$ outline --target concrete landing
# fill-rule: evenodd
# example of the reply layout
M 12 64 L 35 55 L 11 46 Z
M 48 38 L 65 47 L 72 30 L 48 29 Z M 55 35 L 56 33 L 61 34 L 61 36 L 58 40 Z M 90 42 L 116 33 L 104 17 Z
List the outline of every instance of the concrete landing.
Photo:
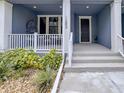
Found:
M 124 72 L 107 72 L 109 73 L 105 72 L 107 73 L 65 73 L 64 77 L 60 86 L 59 93 L 124 93 Z
M 124 71 L 124 58 L 118 53 L 114 53 L 109 49 L 101 45 L 97 44 L 76 44 L 75 46 L 74 44 L 74 49 L 72 59 L 72 63 L 71 67 L 69 66 L 68 61 L 66 63 L 64 68 L 64 72 L 70 73 L 74 72 L 72 73 L 78 72 L 76 73 L 87 72 L 105 72 L 109 71 L 109 72 L 113 71 L 114 73 L 114 71 L 118 72 L 120 71 Z

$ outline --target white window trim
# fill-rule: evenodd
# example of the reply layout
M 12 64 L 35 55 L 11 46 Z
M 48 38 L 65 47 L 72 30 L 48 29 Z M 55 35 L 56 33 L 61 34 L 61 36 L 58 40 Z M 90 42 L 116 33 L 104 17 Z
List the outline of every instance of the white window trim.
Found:
M 79 16 L 79 42 L 82 43 L 92 43 L 92 19 L 91 21 L 92 17 L 93 16 Z M 90 25 L 90 41 L 88 42 L 81 42 L 81 19 L 89 19 Z
M 40 17 L 46 17 L 46 34 L 49 34 L 49 17 L 58 17 L 59 19 L 58 27 L 59 26 L 58 28 L 59 32 L 57 33 L 61 34 L 61 19 L 62 15 L 37 15 L 38 19 L 37 23 L 38 21 L 37 25 L 38 31 L 39 34 L 40 32 Z

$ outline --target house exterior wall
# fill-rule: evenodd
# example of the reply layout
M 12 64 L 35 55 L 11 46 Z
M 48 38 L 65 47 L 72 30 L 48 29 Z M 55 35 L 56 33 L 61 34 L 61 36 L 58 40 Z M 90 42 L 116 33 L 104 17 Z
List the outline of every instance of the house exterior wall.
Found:
M 72 30 L 74 34 L 74 43 L 81 43 L 79 42 L 79 16 L 88 16 L 88 15 L 84 15 L 82 14 L 82 15 L 80 14 L 81 15 L 75 14 L 73 15 L 74 21 L 72 21 Z M 92 24 L 92 42 L 95 42 L 96 34 L 97 33 L 97 29 L 96 29 L 96 16 L 92 16 L 92 18 L 91 18 L 91 22 L 93 22 L 91 23 Z M 90 15 L 89 15 L 90 16 Z M 74 27 L 74 28 L 73 28 Z M 74 30 L 73 30 L 74 29 Z
M 29 9 L 24 7 L 21 5 L 15 5 L 13 6 L 13 10 L 12 25 L 12 33 L 15 34 L 26 34 L 27 33 L 26 30 L 26 23 L 30 20 L 34 19 L 35 21 L 36 17 L 36 13 L 33 11 Z
M 31 10 L 21 5 L 20 5 L 16 4 L 18 5 L 13 5 L 13 9 L 12 22 L 12 33 L 15 34 L 29 34 L 31 33 L 27 33 L 26 30 L 26 23 L 30 20 L 35 19 L 33 20 L 37 20 L 37 15 L 62 15 L 62 11 L 56 11 L 58 12 L 54 11 L 50 11 L 42 12 L 39 11 L 39 12 Z
M 80 14 L 75 14 L 72 10 L 71 15 L 71 30 L 74 34 L 74 35 L 73 39 L 74 43 L 79 43 L 79 16 L 92 16 L 92 42 L 97 42 L 96 39 L 97 37 L 98 39 L 98 43 L 102 44 L 110 48 L 110 43 L 111 43 L 109 39 L 111 38 L 107 38 L 103 37 L 106 36 L 106 31 L 109 37 L 110 33 L 110 28 L 107 27 L 111 24 L 110 23 L 110 21 L 107 20 L 110 20 L 109 16 L 108 18 L 109 13 L 107 12 L 110 12 L 108 8 L 104 8 L 106 9 L 103 9 L 100 13 L 96 15 L 97 14 L 93 15 L 87 15 L 83 14 L 83 12 Z M 27 34 L 26 29 L 26 24 L 29 20 L 33 19 L 37 19 L 37 15 L 62 15 L 62 11 L 56 11 L 58 12 L 54 11 L 38 12 L 33 11 L 21 5 L 14 5 L 13 8 L 13 20 L 12 29 L 12 33 L 17 34 Z M 106 24 L 104 24 L 108 21 L 109 23 Z M 105 15 L 107 19 L 105 21 Z
M 111 48 L 111 17 L 110 10 L 110 6 L 105 7 L 101 12 L 100 10 L 100 12 L 97 16 L 97 31 L 98 43 L 103 45 L 109 48 Z
M 111 13 L 109 4 L 108 6 L 101 10 L 99 13 L 91 15 L 87 15 L 83 14 L 83 10 L 82 13 L 78 14 L 75 14 L 72 10 L 71 15 L 71 30 L 74 34 L 73 40 L 74 38 L 74 43 L 79 43 L 79 16 L 92 16 L 92 42 L 96 42 L 105 46 L 109 48 L 111 48 Z M 31 19 L 36 19 L 37 15 L 62 15 L 62 11 L 61 10 L 59 11 L 49 11 L 39 12 L 35 12 L 27 8 L 20 5 L 14 5 L 13 10 L 13 23 L 12 30 L 13 28 L 12 32 L 15 34 L 24 34 L 28 33 L 26 31 L 26 25 L 27 21 L 29 21 Z
M 111 19 L 110 10 L 110 6 L 106 6 L 106 7 L 102 9 L 99 13 L 92 15 L 86 15 L 82 13 L 83 14 L 78 14 L 72 13 L 72 30 L 74 34 L 74 43 L 79 43 L 79 16 L 92 16 L 92 24 L 91 22 L 92 26 L 92 42 L 96 42 L 105 46 L 109 48 L 111 48 Z

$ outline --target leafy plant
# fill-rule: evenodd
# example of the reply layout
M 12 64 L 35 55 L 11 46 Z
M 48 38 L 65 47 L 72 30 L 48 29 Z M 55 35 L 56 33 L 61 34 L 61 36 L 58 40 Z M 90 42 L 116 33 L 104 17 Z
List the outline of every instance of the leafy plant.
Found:
M 21 69 L 15 70 L 8 64 L 5 64 L 1 62 L 0 65 L 0 81 L 2 82 L 7 80 L 11 78 L 18 79 L 20 77 L 24 76 L 25 75 L 24 70 Z
M 49 79 L 49 80 L 51 79 L 50 75 L 53 74 L 54 71 L 52 70 L 58 70 L 59 67 L 61 63 L 62 59 L 62 55 L 56 53 L 56 50 L 54 49 L 51 50 L 50 53 L 49 53 L 43 57 L 42 58 L 36 54 L 36 53 L 32 51 L 28 51 L 24 49 L 14 49 L 16 50 L 11 50 L 4 53 L 0 53 L 0 81 L 4 81 L 10 78 L 13 78 L 18 79 L 18 78 L 23 76 L 25 75 L 24 71 L 29 68 L 43 70 L 38 76 L 42 78 L 42 77 L 46 77 L 47 81 Z M 48 82 L 51 84 L 51 81 Z M 49 68 L 46 67 L 49 66 Z M 49 83 L 47 82 L 46 82 L 47 84 Z M 47 78 L 48 76 L 49 78 Z
M 16 70 L 22 68 L 20 69 L 24 68 L 23 69 L 31 68 L 42 69 L 41 59 L 37 54 L 32 51 L 28 51 L 23 49 L 15 49 L 17 50 L 8 51 L 3 54 L 0 61 L 5 63 L 6 64 L 11 64 L 12 67 Z
M 52 49 L 47 55 L 43 57 L 42 62 L 45 70 L 46 68 L 46 67 L 48 64 L 50 68 L 56 70 L 58 69 L 61 63 L 62 59 L 62 55 L 58 54 L 57 54 L 55 49 Z
M 12 68 L 11 69 L 8 65 L 4 64 L 1 62 L 0 65 L 0 81 L 3 82 L 1 81 L 5 81 L 12 75 L 13 71 Z
M 37 73 L 35 79 L 34 77 L 34 82 L 38 85 L 39 89 L 39 93 L 47 93 L 49 91 L 53 84 L 56 74 L 57 73 L 53 70 L 48 67 L 50 66 L 47 66 L 46 71 L 40 71 Z

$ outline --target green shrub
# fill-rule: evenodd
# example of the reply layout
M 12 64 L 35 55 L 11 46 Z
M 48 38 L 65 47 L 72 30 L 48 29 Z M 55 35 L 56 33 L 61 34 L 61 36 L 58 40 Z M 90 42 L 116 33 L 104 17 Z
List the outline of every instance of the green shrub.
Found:
M 39 91 L 39 93 L 48 93 L 48 92 L 52 86 L 56 75 L 56 72 L 53 70 L 48 67 L 50 66 L 47 66 L 46 71 L 40 71 L 37 73 L 35 79 L 34 77 L 34 82 L 38 85 Z
M 62 55 L 58 54 L 57 54 L 55 49 L 52 49 L 47 55 L 43 57 L 42 62 L 45 70 L 46 68 L 46 67 L 48 64 L 50 68 L 56 70 L 58 69 L 62 61 Z
M 5 63 L 3 64 L 7 64 L 12 65 L 10 66 L 16 70 L 22 68 L 20 69 L 24 68 L 23 69 L 31 68 L 42 69 L 43 65 L 41 63 L 41 59 L 37 54 L 32 51 L 28 51 L 23 49 L 15 49 L 17 50 L 8 51 L 3 54 L 0 61 L 3 62 Z
M 62 59 L 62 55 L 56 53 L 56 50 L 52 49 L 48 54 L 41 58 L 41 57 L 36 54 L 36 53 L 32 51 L 28 51 L 24 49 L 14 49 L 16 50 L 11 50 L 4 53 L 1 53 L 0 56 L 0 81 L 2 81 L 6 80 L 10 77 L 11 78 L 17 78 L 23 76 L 24 76 L 24 70 L 28 69 L 29 68 L 37 69 L 46 71 L 46 67 L 48 66 L 52 69 L 54 70 L 58 70 L 59 67 L 61 63 Z
M 21 68 L 22 69 L 32 68 L 39 69 L 46 69 L 46 66 L 49 65 L 51 69 L 57 70 L 59 67 L 61 63 L 62 59 L 62 55 L 56 53 L 56 50 L 54 49 L 51 50 L 50 53 L 47 54 L 43 57 L 42 58 L 36 54 L 36 53 L 32 51 L 28 51 L 23 49 L 18 49 L 14 50 L 8 51 L 0 55 L 0 62 L 3 62 L 5 64 L 9 64 L 9 66 L 10 66 L 16 70 Z
M 20 77 L 21 77 L 25 75 L 25 73 L 23 69 L 14 70 L 9 64 L 5 64 L 1 62 L 0 65 L 0 82 L 6 81 L 7 80 L 11 78 L 18 79 Z
M 2 63 L 1 61 L 0 66 L 0 81 L 5 81 L 11 76 L 12 76 L 13 71 L 11 67 L 10 69 L 10 66 Z

